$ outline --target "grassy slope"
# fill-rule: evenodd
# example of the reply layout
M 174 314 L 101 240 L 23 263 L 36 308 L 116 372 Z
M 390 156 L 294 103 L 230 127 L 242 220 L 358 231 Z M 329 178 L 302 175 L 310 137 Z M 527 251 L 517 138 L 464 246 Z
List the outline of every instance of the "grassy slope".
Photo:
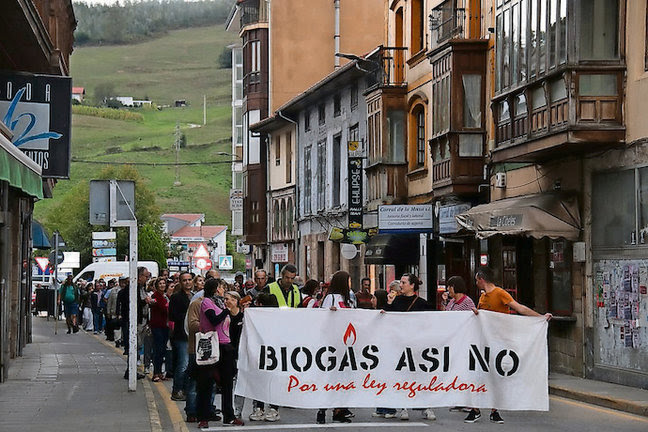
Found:
M 71 59 L 71 73 L 74 85 L 86 87 L 87 98 L 91 98 L 96 86 L 103 83 L 113 83 L 118 96 L 148 97 L 158 105 L 171 104 L 177 99 L 186 99 L 190 106 L 183 108 L 167 108 L 163 110 L 137 110 L 144 115 L 144 122 L 121 121 L 74 115 L 72 125 L 72 156 L 78 159 L 123 162 L 175 162 L 175 153 L 172 149 L 176 121 L 187 136 L 187 148 L 181 150 L 180 160 L 186 162 L 227 159 L 216 152 L 231 152 L 231 76 L 229 70 L 218 69 L 217 59 L 223 48 L 236 40 L 236 34 L 224 32 L 223 25 L 175 31 L 162 38 L 135 45 L 77 48 Z M 230 165 L 221 164 L 180 167 L 181 187 L 174 187 L 175 167 L 138 167 L 140 174 L 149 180 L 149 185 L 156 195 L 158 204 L 164 212 L 205 212 L 208 224 L 229 224 L 230 218 L 228 197 L 231 180 Z M 36 217 L 45 220 L 49 209 L 77 183 L 94 178 L 93 174 L 101 170 L 103 166 L 72 162 L 70 181 L 60 181 L 54 190 L 54 198 L 36 203 Z M 207 124 L 203 127 L 203 95 L 207 95 Z M 189 127 L 199 123 L 202 127 Z

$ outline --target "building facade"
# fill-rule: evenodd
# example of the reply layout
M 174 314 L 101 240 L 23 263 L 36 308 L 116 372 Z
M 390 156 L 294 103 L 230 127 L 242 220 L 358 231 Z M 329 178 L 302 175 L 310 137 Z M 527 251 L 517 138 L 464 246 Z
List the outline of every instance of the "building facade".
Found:
M 6 124 L 0 121 L 0 383 L 6 379 L 13 358 L 21 355 L 25 345 L 31 341 L 31 287 L 32 215 L 35 201 L 50 196 L 56 179 L 43 177 L 43 171 L 49 168 L 31 159 L 29 154 L 20 151 L 14 142 L 21 137 L 22 132 L 13 130 L 17 124 Z M 16 83 L 23 79 L 31 79 L 33 73 L 65 77 L 69 75 L 69 57 L 72 52 L 73 32 L 76 26 L 71 0 L 9 0 L 3 3 L 0 19 L 0 67 L 3 77 L 18 77 Z M 23 91 L 30 90 L 24 99 L 15 98 L 22 88 L 13 88 L 13 78 L 7 78 L 0 99 L 4 110 L 12 100 L 27 103 L 42 90 L 26 84 Z M 65 96 L 68 111 L 71 100 L 71 83 Z M 66 173 L 69 168 L 69 160 L 66 166 L 55 167 Z M 69 137 L 69 124 L 64 126 Z

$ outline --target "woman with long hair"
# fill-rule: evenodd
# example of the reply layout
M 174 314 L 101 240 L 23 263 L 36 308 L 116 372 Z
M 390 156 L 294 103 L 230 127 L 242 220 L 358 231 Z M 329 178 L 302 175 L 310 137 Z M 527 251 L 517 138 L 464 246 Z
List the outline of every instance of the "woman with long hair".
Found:
M 214 300 L 218 290 L 222 290 L 224 286 L 220 279 L 212 278 L 205 282 L 203 299 L 200 310 L 200 331 L 204 333 L 211 331 L 217 331 L 219 342 L 219 361 L 217 365 L 199 366 L 197 373 L 197 407 L 198 427 L 207 428 L 209 418 L 211 413 L 210 402 L 214 381 L 214 371 L 218 372 L 220 378 L 221 396 L 221 409 L 223 417 L 223 423 L 227 425 L 242 426 L 243 422 L 235 416 L 233 408 L 233 381 L 235 373 L 235 350 L 231 343 L 230 332 L 232 320 L 236 321 L 240 311 L 237 306 L 238 302 L 227 302 L 223 308 L 219 307 Z
M 153 339 L 153 374 L 152 381 L 157 382 L 163 379 L 162 370 L 162 366 L 165 356 L 167 343 L 169 335 L 168 320 L 168 299 L 166 295 L 166 279 L 159 277 L 154 280 L 153 285 L 154 291 L 152 295 L 152 301 L 150 304 L 150 316 L 149 325 Z
M 339 308 L 345 309 L 353 307 L 350 299 L 351 279 L 349 274 L 345 271 L 338 271 L 332 276 L 327 293 L 322 300 L 320 308 L 328 308 L 333 311 Z M 355 416 L 352 412 L 346 408 L 333 408 L 333 422 L 350 423 L 350 417 Z M 316 421 L 319 424 L 324 424 L 326 421 L 326 409 L 321 409 L 317 412 Z

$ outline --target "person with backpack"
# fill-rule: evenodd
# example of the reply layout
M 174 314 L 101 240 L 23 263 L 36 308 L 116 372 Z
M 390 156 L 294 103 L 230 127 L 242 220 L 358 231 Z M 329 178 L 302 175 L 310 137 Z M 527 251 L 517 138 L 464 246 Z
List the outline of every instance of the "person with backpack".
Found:
M 79 332 L 77 321 L 78 310 L 79 294 L 72 280 L 72 275 L 68 275 L 66 279 L 59 290 L 59 296 L 58 303 L 60 308 L 61 303 L 63 303 L 66 320 L 67 330 L 67 334 Z

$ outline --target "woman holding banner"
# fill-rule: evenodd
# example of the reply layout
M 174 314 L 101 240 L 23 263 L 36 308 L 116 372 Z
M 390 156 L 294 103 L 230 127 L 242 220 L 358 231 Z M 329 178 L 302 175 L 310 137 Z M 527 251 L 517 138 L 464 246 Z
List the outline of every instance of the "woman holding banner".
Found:
M 393 297 L 388 297 L 388 304 L 384 311 L 397 312 L 405 312 L 426 311 L 433 310 L 425 299 L 419 297 L 418 292 L 422 281 L 415 275 L 410 273 L 406 273 L 402 275 L 400 282 L 400 295 Z M 423 417 L 428 420 L 437 420 L 432 408 L 428 408 L 423 411 Z M 409 415 L 407 409 L 402 409 L 398 418 L 402 420 L 409 420 Z M 393 418 L 397 415 L 391 412 L 383 414 L 385 418 Z
M 350 293 L 351 279 L 349 274 L 344 271 L 337 271 L 332 278 L 327 293 L 323 299 L 320 307 L 329 309 L 335 311 L 339 308 L 352 308 L 352 303 L 350 297 Z M 348 408 L 335 408 L 333 411 L 333 422 L 351 423 L 350 417 L 355 416 Z M 326 409 L 320 409 L 317 414 L 316 421 L 319 424 L 324 424 L 326 421 Z

